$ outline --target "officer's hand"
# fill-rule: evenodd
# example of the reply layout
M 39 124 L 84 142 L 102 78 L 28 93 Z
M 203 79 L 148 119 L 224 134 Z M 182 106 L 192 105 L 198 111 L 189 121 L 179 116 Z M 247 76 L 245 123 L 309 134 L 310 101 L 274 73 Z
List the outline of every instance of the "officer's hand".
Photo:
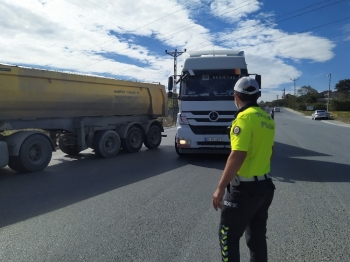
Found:
M 217 211 L 217 210 L 222 208 L 222 201 L 225 193 L 225 189 L 222 189 L 218 187 L 213 195 L 212 203 L 215 210 Z

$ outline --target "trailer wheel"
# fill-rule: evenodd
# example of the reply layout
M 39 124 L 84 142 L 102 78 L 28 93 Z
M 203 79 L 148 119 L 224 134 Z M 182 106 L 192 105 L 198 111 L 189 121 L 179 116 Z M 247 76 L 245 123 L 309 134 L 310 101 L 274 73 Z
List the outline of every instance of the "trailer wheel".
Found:
M 14 170 L 20 172 L 31 172 L 40 171 L 46 168 L 51 160 L 52 154 L 52 147 L 50 141 L 43 135 L 38 134 L 34 134 L 25 139 L 20 148 L 19 156 L 11 156 L 9 159 L 9 167 Z
M 77 145 L 66 145 L 65 142 L 66 138 L 64 134 L 63 136 L 60 136 L 58 142 L 60 150 L 64 153 L 68 155 L 78 155 L 80 152 L 80 150 L 78 150 Z
M 95 151 L 96 155 L 97 155 L 103 158 L 108 158 L 117 155 L 120 149 L 121 143 L 118 133 L 112 130 L 103 130 L 105 131 L 100 131 L 95 135 L 94 139 L 94 143 L 93 147 Z
M 144 137 L 144 144 L 147 148 L 152 149 L 156 148 L 160 145 L 162 138 L 161 134 L 161 130 L 156 126 L 152 126 L 148 131 L 148 132 Z
M 141 149 L 143 142 L 143 135 L 142 131 L 138 128 L 136 127 L 132 127 L 134 128 L 130 128 L 127 133 L 126 138 L 122 140 L 122 146 L 125 151 L 132 153 L 137 152 Z

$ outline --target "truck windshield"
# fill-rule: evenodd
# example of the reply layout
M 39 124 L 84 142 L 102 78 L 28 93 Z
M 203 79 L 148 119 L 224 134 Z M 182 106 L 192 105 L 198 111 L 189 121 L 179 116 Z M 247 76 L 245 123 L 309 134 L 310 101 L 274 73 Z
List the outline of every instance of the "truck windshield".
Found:
M 238 75 L 186 75 L 182 80 L 180 86 L 180 95 L 179 99 L 187 101 L 202 101 L 225 100 L 233 100 L 233 89 L 234 85 L 238 79 Z

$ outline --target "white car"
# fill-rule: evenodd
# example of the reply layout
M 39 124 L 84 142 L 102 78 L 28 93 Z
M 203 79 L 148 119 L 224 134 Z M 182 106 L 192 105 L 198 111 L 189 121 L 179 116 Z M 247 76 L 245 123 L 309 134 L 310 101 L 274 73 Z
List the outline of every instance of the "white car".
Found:
M 312 120 L 323 119 L 328 119 L 329 117 L 328 112 L 327 114 L 326 110 L 315 110 L 315 112 L 311 115 L 312 119 Z
M 274 112 L 280 112 L 280 108 L 278 107 L 274 107 Z

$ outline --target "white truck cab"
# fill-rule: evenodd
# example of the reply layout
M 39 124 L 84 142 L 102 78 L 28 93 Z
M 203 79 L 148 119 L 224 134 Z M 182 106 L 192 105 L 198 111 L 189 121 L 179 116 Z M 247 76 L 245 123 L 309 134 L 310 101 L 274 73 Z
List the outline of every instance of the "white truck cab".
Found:
M 228 128 L 231 124 L 237 111 L 234 101 L 233 90 L 236 81 L 241 77 L 249 75 L 244 55 L 244 51 L 220 50 L 210 50 L 206 51 L 199 51 L 184 53 L 184 62 L 180 78 L 179 103 L 179 111 L 177 118 L 175 141 L 175 148 L 178 155 L 190 153 L 230 153 L 230 142 L 228 134 Z M 173 77 L 171 76 L 168 83 L 168 88 L 170 95 L 173 88 Z M 256 78 L 260 86 L 261 80 L 261 76 L 256 74 Z

